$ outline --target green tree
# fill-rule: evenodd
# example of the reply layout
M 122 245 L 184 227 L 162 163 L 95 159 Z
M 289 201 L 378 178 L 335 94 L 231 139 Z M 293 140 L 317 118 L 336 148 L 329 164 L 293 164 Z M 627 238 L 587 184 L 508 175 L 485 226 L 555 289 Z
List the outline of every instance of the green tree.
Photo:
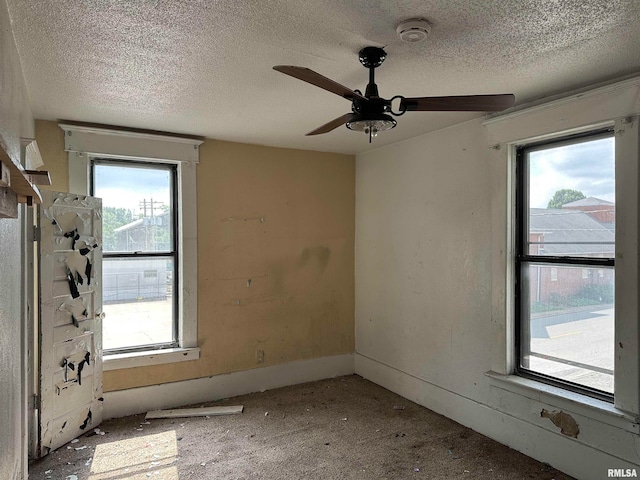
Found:
M 103 207 L 102 213 L 103 233 L 103 251 L 115 251 L 117 246 L 115 234 L 114 230 L 135 220 L 132 210 L 123 208 L 107 207 Z
M 562 208 L 562 206 L 568 203 L 586 198 L 584 194 L 580 191 L 572 189 L 561 189 L 556 192 L 550 200 L 548 204 L 547 208 L 552 209 L 557 209 Z

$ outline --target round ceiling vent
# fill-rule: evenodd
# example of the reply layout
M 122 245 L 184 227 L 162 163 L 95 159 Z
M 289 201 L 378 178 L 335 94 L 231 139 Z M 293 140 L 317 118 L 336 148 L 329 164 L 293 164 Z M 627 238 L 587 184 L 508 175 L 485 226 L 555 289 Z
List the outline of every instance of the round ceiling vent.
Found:
M 426 39 L 431 29 L 431 25 L 427 20 L 418 18 L 409 19 L 402 22 L 397 26 L 396 31 L 399 38 L 403 41 L 409 43 L 413 43 L 420 42 Z

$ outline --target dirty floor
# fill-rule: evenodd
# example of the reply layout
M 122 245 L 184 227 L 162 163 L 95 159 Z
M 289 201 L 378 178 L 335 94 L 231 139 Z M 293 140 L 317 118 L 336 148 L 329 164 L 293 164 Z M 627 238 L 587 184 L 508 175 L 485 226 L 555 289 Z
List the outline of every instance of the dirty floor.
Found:
M 206 406 L 244 404 L 244 412 L 238 415 L 155 420 L 145 421 L 144 414 L 107 421 L 75 442 L 64 446 L 31 465 L 29 480 L 126 480 L 281 479 L 502 479 L 566 480 L 571 478 L 551 468 L 357 376 L 353 375 L 247 395 L 210 403 Z

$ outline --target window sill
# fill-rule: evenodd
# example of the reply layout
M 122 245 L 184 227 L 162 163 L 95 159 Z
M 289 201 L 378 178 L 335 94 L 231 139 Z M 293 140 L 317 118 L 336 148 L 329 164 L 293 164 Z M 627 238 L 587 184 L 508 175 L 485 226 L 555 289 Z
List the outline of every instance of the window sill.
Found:
M 581 394 L 569 391 L 534 380 L 514 375 L 504 375 L 490 370 L 484 374 L 491 379 L 494 386 L 523 396 L 533 400 L 550 404 L 564 410 L 568 410 L 604 423 L 640 435 L 640 428 L 639 419 L 630 413 L 617 409 L 613 404 Z
M 122 369 L 155 365 L 173 363 L 199 359 L 200 349 L 196 347 L 194 348 L 176 348 L 152 351 L 136 352 L 108 355 L 103 355 L 103 371 L 117 370 Z

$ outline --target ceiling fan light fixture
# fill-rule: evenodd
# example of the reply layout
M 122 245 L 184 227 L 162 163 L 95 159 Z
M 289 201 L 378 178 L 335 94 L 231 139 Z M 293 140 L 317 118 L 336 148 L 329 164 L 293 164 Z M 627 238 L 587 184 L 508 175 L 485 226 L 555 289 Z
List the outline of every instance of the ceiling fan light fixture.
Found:
M 294 66 L 281 65 L 273 66 L 275 70 L 340 96 L 351 102 L 351 111 L 306 134 L 309 136 L 328 133 L 345 124 L 349 130 L 364 132 L 369 138 L 369 143 L 380 132 L 394 128 L 398 124 L 388 113 L 399 117 L 407 112 L 448 111 L 476 111 L 495 112 L 514 106 L 515 98 L 513 94 L 472 95 L 425 97 L 405 97 L 399 94 L 390 99 L 380 98 L 375 80 L 375 71 L 383 62 L 387 54 L 381 47 L 365 47 L 358 52 L 360 61 L 369 71 L 369 81 L 364 94 L 358 90 L 352 90 L 307 68 Z M 398 35 L 409 35 L 404 41 L 411 42 L 419 41 L 420 37 L 428 35 L 430 28 L 429 23 L 423 19 L 411 19 L 401 23 L 398 27 Z M 400 98 L 399 108 L 397 112 L 393 112 L 392 103 Z
M 378 132 L 389 130 L 395 127 L 397 124 L 396 120 L 389 115 L 381 114 L 374 117 L 356 114 L 346 124 L 347 128 L 354 131 L 358 131 L 366 133 L 367 135 L 376 136 Z

